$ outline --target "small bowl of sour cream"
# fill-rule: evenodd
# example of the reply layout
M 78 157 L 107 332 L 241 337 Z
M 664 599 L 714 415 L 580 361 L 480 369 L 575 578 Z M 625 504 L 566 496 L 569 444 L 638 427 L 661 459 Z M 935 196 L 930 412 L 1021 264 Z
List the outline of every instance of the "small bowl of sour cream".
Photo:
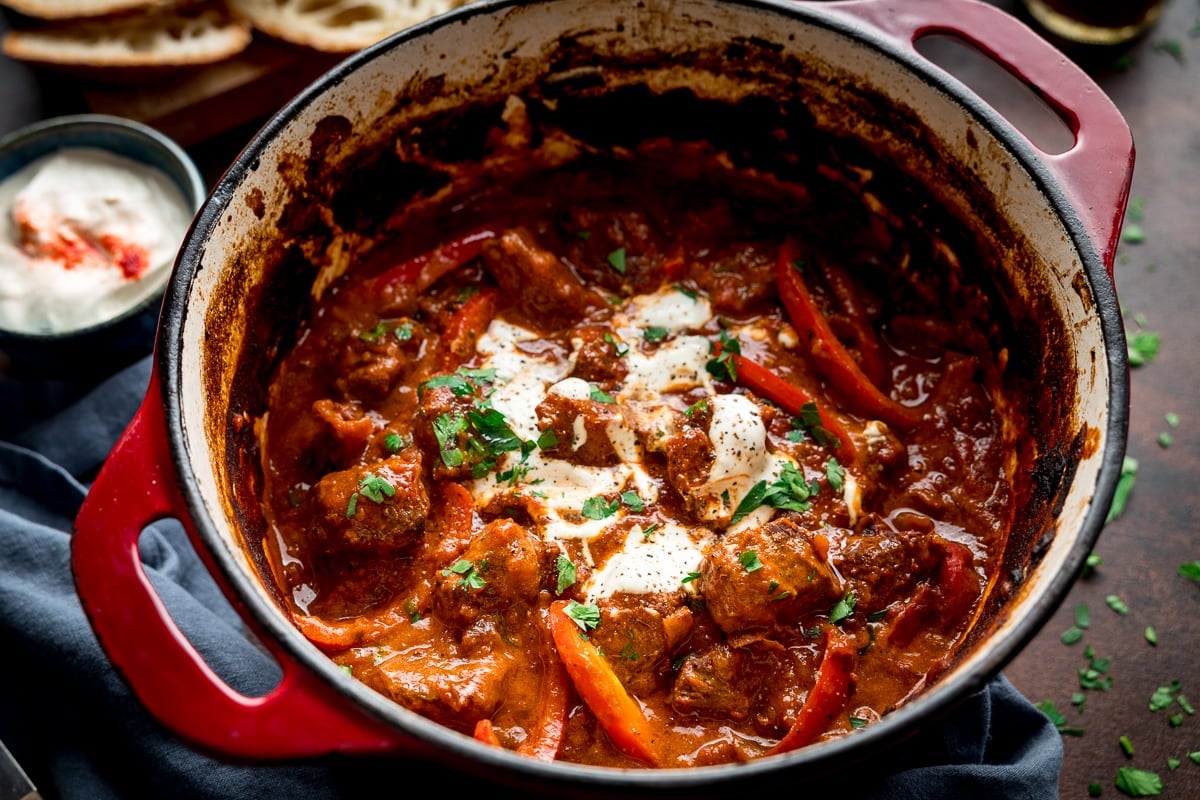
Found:
M 180 245 L 207 192 L 202 175 L 186 152 L 167 136 L 143 124 L 117 117 L 86 114 L 60 117 L 33 124 L 0 138 L 0 350 L 14 360 L 45 370 L 95 364 L 151 351 L 162 295 Z

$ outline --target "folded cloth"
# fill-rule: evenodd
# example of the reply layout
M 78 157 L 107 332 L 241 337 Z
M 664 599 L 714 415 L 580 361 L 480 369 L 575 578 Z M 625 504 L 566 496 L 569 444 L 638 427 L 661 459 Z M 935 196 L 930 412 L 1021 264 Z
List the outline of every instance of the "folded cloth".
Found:
M 136 409 L 150 378 L 149 356 L 94 386 L 37 386 L 11 379 L 0 380 L 0 661 L 0 736 L 48 800 L 102 800 L 131 797 L 204 798 L 332 798 L 372 796 L 396 786 L 399 775 L 409 787 L 424 773 L 441 791 L 492 792 L 486 780 L 430 764 L 389 759 L 340 757 L 286 765 L 222 764 L 190 748 L 150 717 L 109 662 L 94 635 L 76 596 L 68 559 L 72 522 L 92 477 Z M 1002 676 L 902 745 L 902 755 L 886 759 L 887 769 L 858 770 L 824 789 L 807 778 L 797 787 L 807 794 L 870 799 L 1048 800 L 1057 797 L 1063 745 L 1054 725 Z M 208 574 L 179 523 L 163 520 L 142 535 L 139 548 L 148 573 L 176 621 L 216 671 L 234 688 L 250 696 L 271 690 L 282 673 L 248 631 Z

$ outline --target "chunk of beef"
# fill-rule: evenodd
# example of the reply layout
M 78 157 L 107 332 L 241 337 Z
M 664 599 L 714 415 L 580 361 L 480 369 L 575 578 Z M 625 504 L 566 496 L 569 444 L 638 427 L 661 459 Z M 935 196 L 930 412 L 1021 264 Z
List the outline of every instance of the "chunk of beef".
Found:
M 696 425 L 685 424 L 663 441 L 663 451 L 666 457 L 668 482 L 680 493 L 690 513 L 699 515 L 703 509 L 698 505 L 707 503 L 707 496 L 702 497 L 698 490 L 709 482 L 709 475 L 715 456 L 713 447 L 705 431 Z
M 479 531 L 458 560 L 440 570 L 435 584 L 433 603 L 438 617 L 452 625 L 467 627 L 482 617 L 505 609 L 516 604 L 534 604 L 542 587 L 545 546 L 539 537 L 509 519 L 499 519 L 491 522 Z
M 604 299 L 594 291 L 585 287 L 578 277 L 554 254 L 538 246 L 528 230 L 519 227 L 487 242 L 482 249 L 485 266 L 506 295 L 515 299 L 517 307 L 531 324 L 552 331 L 573 325 L 606 307 Z
M 618 356 L 618 347 L 626 348 L 632 345 L 620 343 L 609 328 L 601 326 L 583 326 L 575 331 L 572 336 L 572 344 L 574 348 L 574 363 L 571 375 L 586 381 L 608 385 L 623 381 L 627 374 L 627 367 L 624 359 Z
M 346 396 L 371 401 L 378 401 L 386 397 L 420 355 L 424 332 L 420 324 L 408 319 L 379 321 L 376 327 L 349 338 L 343 351 L 335 387 Z
M 368 415 L 358 402 L 340 403 L 330 399 L 316 400 L 312 408 L 314 413 L 327 427 L 328 431 L 334 442 L 331 455 L 332 460 L 340 466 L 353 464 L 362 457 L 376 428 L 376 421 Z
M 918 532 L 898 532 L 883 534 L 849 535 L 840 531 L 830 536 L 829 560 L 856 593 L 856 608 L 868 614 L 881 610 L 897 600 L 911 596 L 918 584 L 927 578 L 936 568 L 944 542 L 940 537 Z
M 805 673 L 803 664 L 781 643 L 763 635 L 736 635 L 690 654 L 683 661 L 670 693 L 671 706 L 679 710 L 715 717 L 727 717 L 739 721 L 753 718 L 755 726 L 765 735 L 778 736 L 788 725 L 803 702 L 804 694 L 796 688 L 811 685 L 811 676 Z
M 832 606 L 842 595 L 841 583 L 827 563 L 820 539 L 801 527 L 789 517 L 780 517 L 758 527 L 737 529 L 727 534 L 711 548 L 702 565 L 698 588 L 714 621 L 728 633 L 750 628 L 793 624 L 807 613 Z M 747 566 L 748 562 L 762 565 L 752 569 Z
M 576 208 L 572 212 L 571 229 L 589 234 L 586 238 L 576 238 L 568 242 L 568 256 L 583 277 L 592 282 L 614 291 L 620 291 L 626 286 L 632 293 L 648 293 L 660 286 L 665 278 L 664 264 L 667 259 L 656 237 L 656 232 L 659 228 L 644 211 L 622 207 L 611 209 Z M 623 256 L 622 270 L 615 269 L 610 259 L 618 250 Z
M 402 453 L 372 464 L 362 465 L 326 475 L 309 492 L 311 523 L 309 527 L 310 541 L 325 549 L 352 548 L 398 549 L 421 540 L 429 505 L 420 452 L 411 448 Z
M 593 466 L 608 466 L 621 461 L 609 433 L 610 426 L 623 426 L 623 418 L 617 405 L 588 399 L 581 399 L 551 390 L 536 408 L 539 428 L 552 430 L 557 440 L 555 447 L 543 448 L 547 454 L 582 465 Z
M 607 656 L 609 662 L 623 685 L 634 695 L 649 694 L 659 689 L 659 669 L 670 656 L 671 650 L 681 637 L 681 632 L 675 628 L 682 625 L 684 636 L 690 625 L 690 613 L 684 617 L 672 612 L 673 603 L 677 608 L 679 600 L 671 596 L 619 595 L 600 603 L 601 623 L 592 633 L 592 639 Z
M 355 648 L 337 656 L 336 661 L 352 669 L 356 678 L 399 704 L 452 729 L 470 734 L 477 720 L 490 717 L 504 701 L 507 682 L 519 660 L 512 647 L 463 645 L 455 632 L 441 629 L 434 622 L 435 635 L 423 635 L 418 646 L 408 647 L 403 636 L 403 627 L 380 647 Z
M 708 297 L 715 312 L 742 315 L 775 296 L 775 280 L 774 276 L 776 252 L 760 246 L 749 246 L 740 243 L 714 255 L 703 268 L 692 269 L 688 274 Z
M 434 480 L 452 480 L 470 477 L 472 467 L 465 457 L 469 432 L 466 425 L 467 413 L 473 409 L 477 398 L 473 395 L 457 395 L 448 386 L 422 389 L 419 396 L 419 422 L 414 428 L 414 440 L 431 466 Z

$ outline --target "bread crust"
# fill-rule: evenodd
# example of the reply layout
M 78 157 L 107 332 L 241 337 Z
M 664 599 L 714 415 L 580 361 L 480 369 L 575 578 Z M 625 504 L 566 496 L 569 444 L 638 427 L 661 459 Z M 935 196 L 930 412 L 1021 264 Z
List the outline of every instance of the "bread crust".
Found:
M 5 32 L 2 45 L 4 53 L 13 59 L 46 65 L 114 69 L 187 66 L 214 63 L 241 52 L 251 42 L 252 30 L 248 21 L 232 14 L 219 2 L 181 5 L 165 5 L 138 12 L 60 22 Z
M 405 28 L 465 4 L 468 0 L 229 0 L 235 13 L 249 20 L 257 30 L 288 42 L 326 52 L 347 53 L 356 51 L 373 44 Z

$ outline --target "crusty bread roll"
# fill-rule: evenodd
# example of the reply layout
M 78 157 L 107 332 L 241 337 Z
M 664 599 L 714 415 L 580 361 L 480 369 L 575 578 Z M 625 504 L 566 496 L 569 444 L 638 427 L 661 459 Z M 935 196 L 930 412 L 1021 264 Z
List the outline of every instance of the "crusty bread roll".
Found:
M 375 43 L 398 31 L 436 15 L 465 4 L 468 0 L 230 0 L 231 6 L 236 13 L 250 20 L 255 28 L 285 41 L 327 52 L 353 52 Z
M 156 6 L 171 4 L 172 0 L 0 0 L 0 4 L 29 17 L 50 20 L 101 16 L 136 9 L 146 9 Z
M 244 50 L 251 41 L 252 29 L 248 21 L 231 14 L 219 2 L 165 6 L 137 12 L 87 19 L 56 22 L 33 28 L 7 31 L 3 40 L 3 52 L 13 59 L 55 66 L 73 66 L 101 69 L 171 67 L 214 63 Z

